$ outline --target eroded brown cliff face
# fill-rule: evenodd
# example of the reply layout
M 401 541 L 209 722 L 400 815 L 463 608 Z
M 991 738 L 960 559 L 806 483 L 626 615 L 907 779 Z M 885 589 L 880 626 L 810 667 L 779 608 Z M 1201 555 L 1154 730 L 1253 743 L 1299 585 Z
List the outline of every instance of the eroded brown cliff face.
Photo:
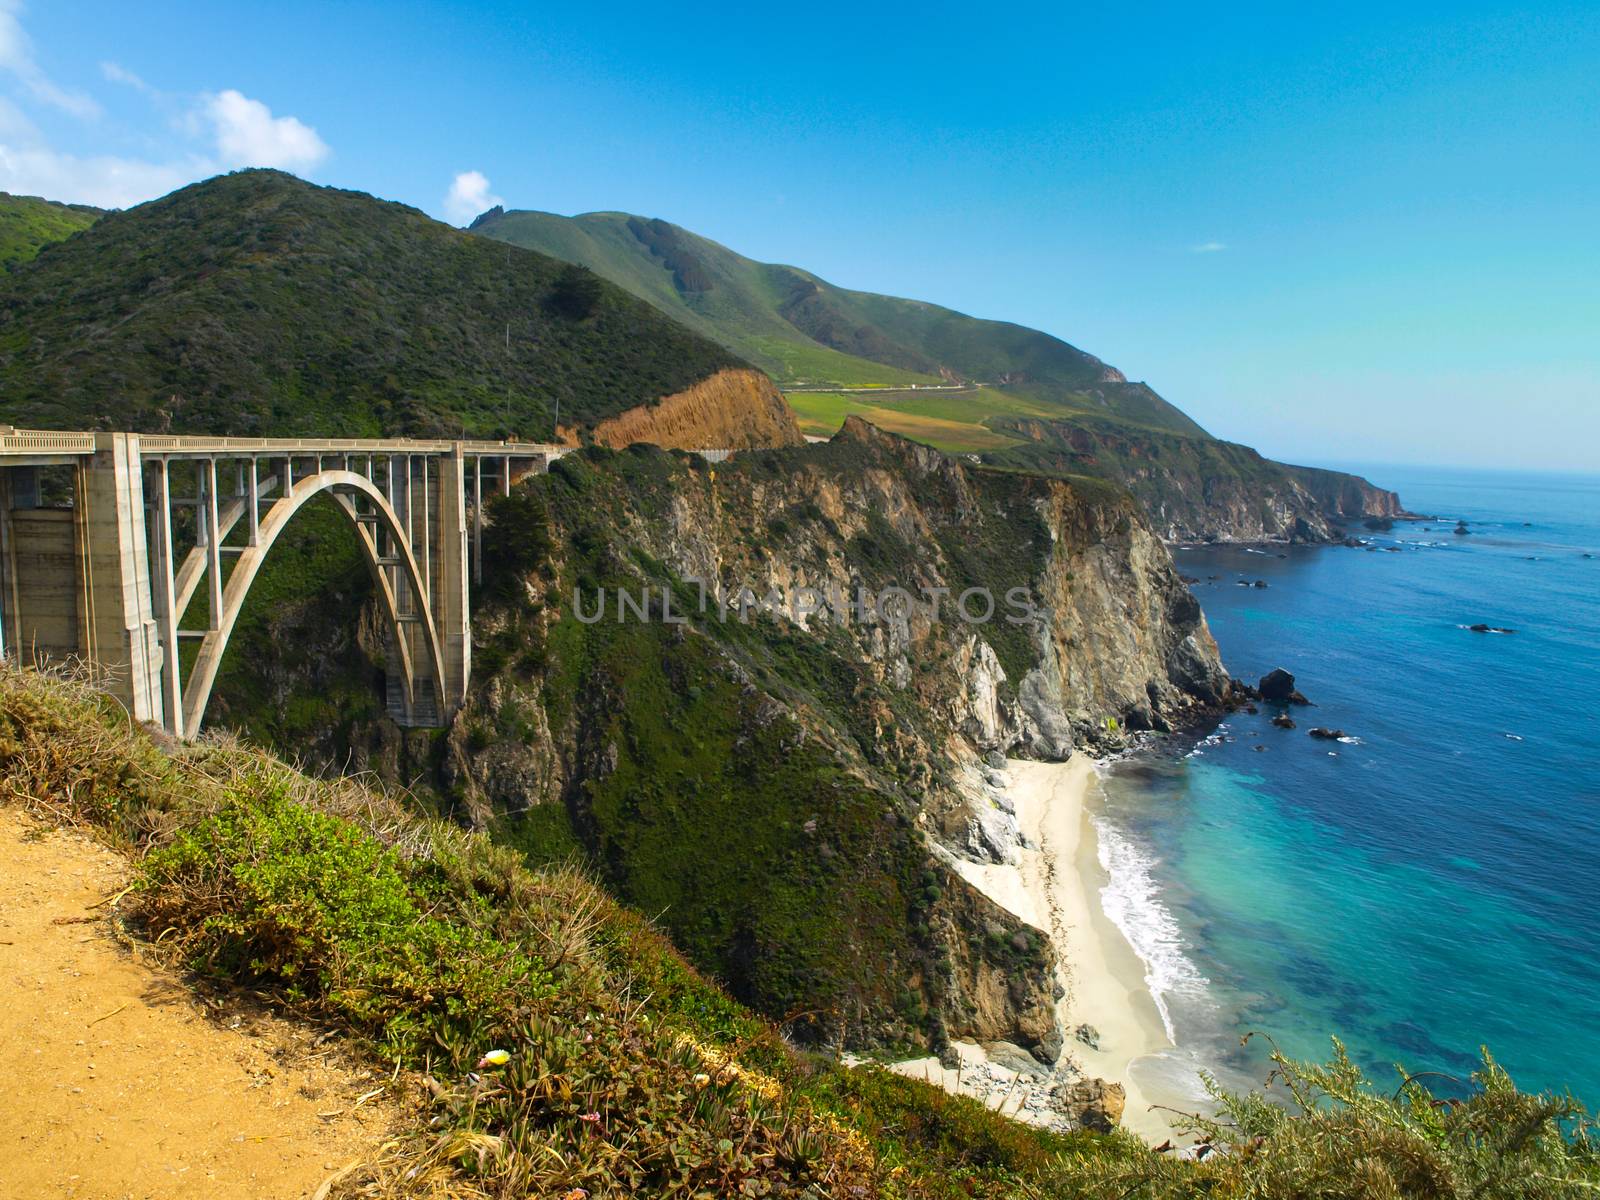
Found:
M 595 444 L 616 448 L 636 443 L 648 443 L 667 448 L 702 450 L 792 446 L 803 444 L 803 437 L 784 398 L 766 374 L 752 368 L 722 370 L 680 392 L 665 397 L 651 405 L 638 407 L 599 423 L 591 434 Z

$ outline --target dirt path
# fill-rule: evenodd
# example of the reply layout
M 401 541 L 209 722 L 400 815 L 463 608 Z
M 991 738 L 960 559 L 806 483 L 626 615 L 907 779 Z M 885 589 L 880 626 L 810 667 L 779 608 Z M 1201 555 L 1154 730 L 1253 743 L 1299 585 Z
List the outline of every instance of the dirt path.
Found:
M 308 1198 L 335 1171 L 376 1148 L 395 1116 L 379 1095 L 352 1112 L 358 1100 L 385 1082 L 312 1048 L 313 1032 L 266 1016 L 202 1016 L 204 1002 L 172 975 L 140 960 L 112 937 L 101 902 L 127 886 L 126 861 L 78 834 L 42 828 L 12 808 L 0 810 L 0 1200 L 70 1197 L 86 1200 L 164 1200 L 183 1197 Z

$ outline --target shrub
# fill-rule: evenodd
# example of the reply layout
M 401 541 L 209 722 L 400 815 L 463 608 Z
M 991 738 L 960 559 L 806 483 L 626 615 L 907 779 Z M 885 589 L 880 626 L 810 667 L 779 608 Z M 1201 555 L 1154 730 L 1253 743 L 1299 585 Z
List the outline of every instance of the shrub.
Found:
M 307 808 L 289 796 L 283 782 L 264 770 L 233 786 L 219 810 L 146 857 L 141 878 L 142 916 L 155 928 L 175 928 L 193 966 L 215 975 L 279 983 L 292 1001 L 316 1001 L 332 1014 L 376 1034 L 392 1048 L 414 1053 L 420 1041 L 459 1027 L 482 1026 L 485 1012 L 508 1009 L 548 993 L 552 980 L 542 964 L 521 948 L 503 943 L 474 923 L 473 905 L 453 904 L 455 921 L 436 914 L 451 897 L 446 890 L 352 822 Z

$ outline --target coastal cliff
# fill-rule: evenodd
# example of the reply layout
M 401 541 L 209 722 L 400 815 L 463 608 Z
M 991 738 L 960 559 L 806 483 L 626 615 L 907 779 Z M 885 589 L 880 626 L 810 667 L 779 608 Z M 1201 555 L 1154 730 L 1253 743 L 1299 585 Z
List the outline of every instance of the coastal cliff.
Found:
M 723 465 L 647 447 L 573 454 L 496 505 L 486 537 L 487 599 L 476 618 L 478 677 L 445 747 L 443 785 L 470 820 L 537 857 L 584 853 L 624 900 L 660 918 L 683 950 L 750 1004 L 793 1023 L 796 1036 L 850 1046 L 938 1046 L 953 1038 L 1013 1041 L 1046 1062 L 1059 1056 L 1054 949 L 1046 936 L 986 899 L 962 879 L 952 861 L 1004 862 L 1022 843 L 992 766 L 1007 755 L 1057 759 L 1209 711 L 1229 687 L 1203 617 L 1135 503 L 1111 487 L 978 469 L 853 420 L 827 445 L 743 454 Z M 905 601 L 862 610 L 857 598 L 903 588 Z
M 1406 516 L 1398 496 L 1356 476 L 1334 471 L 1280 464 L 1240 444 L 1081 420 L 1001 418 L 993 425 L 1024 443 L 989 455 L 994 462 L 1029 470 L 1103 478 L 1126 488 L 1143 504 L 1152 526 L 1168 542 L 1326 542 L 1340 540 L 1339 521 Z

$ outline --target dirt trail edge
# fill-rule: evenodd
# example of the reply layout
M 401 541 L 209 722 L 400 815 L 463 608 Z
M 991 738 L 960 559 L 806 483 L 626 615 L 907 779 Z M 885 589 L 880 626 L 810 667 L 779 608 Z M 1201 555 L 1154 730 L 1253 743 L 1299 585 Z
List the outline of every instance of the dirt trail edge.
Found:
M 110 933 L 105 902 L 128 884 L 127 862 L 79 833 L 45 828 L 14 809 L 0 807 L 0 1079 L 0 1200 L 72 1197 L 87 1200 L 163 1200 L 194 1197 L 295 1198 L 314 1196 L 323 1181 L 353 1160 L 371 1155 L 390 1129 L 396 1114 L 377 1091 L 385 1080 L 313 1048 L 314 1031 L 265 1016 L 205 1018 L 201 1001 L 180 979 L 129 952 Z

